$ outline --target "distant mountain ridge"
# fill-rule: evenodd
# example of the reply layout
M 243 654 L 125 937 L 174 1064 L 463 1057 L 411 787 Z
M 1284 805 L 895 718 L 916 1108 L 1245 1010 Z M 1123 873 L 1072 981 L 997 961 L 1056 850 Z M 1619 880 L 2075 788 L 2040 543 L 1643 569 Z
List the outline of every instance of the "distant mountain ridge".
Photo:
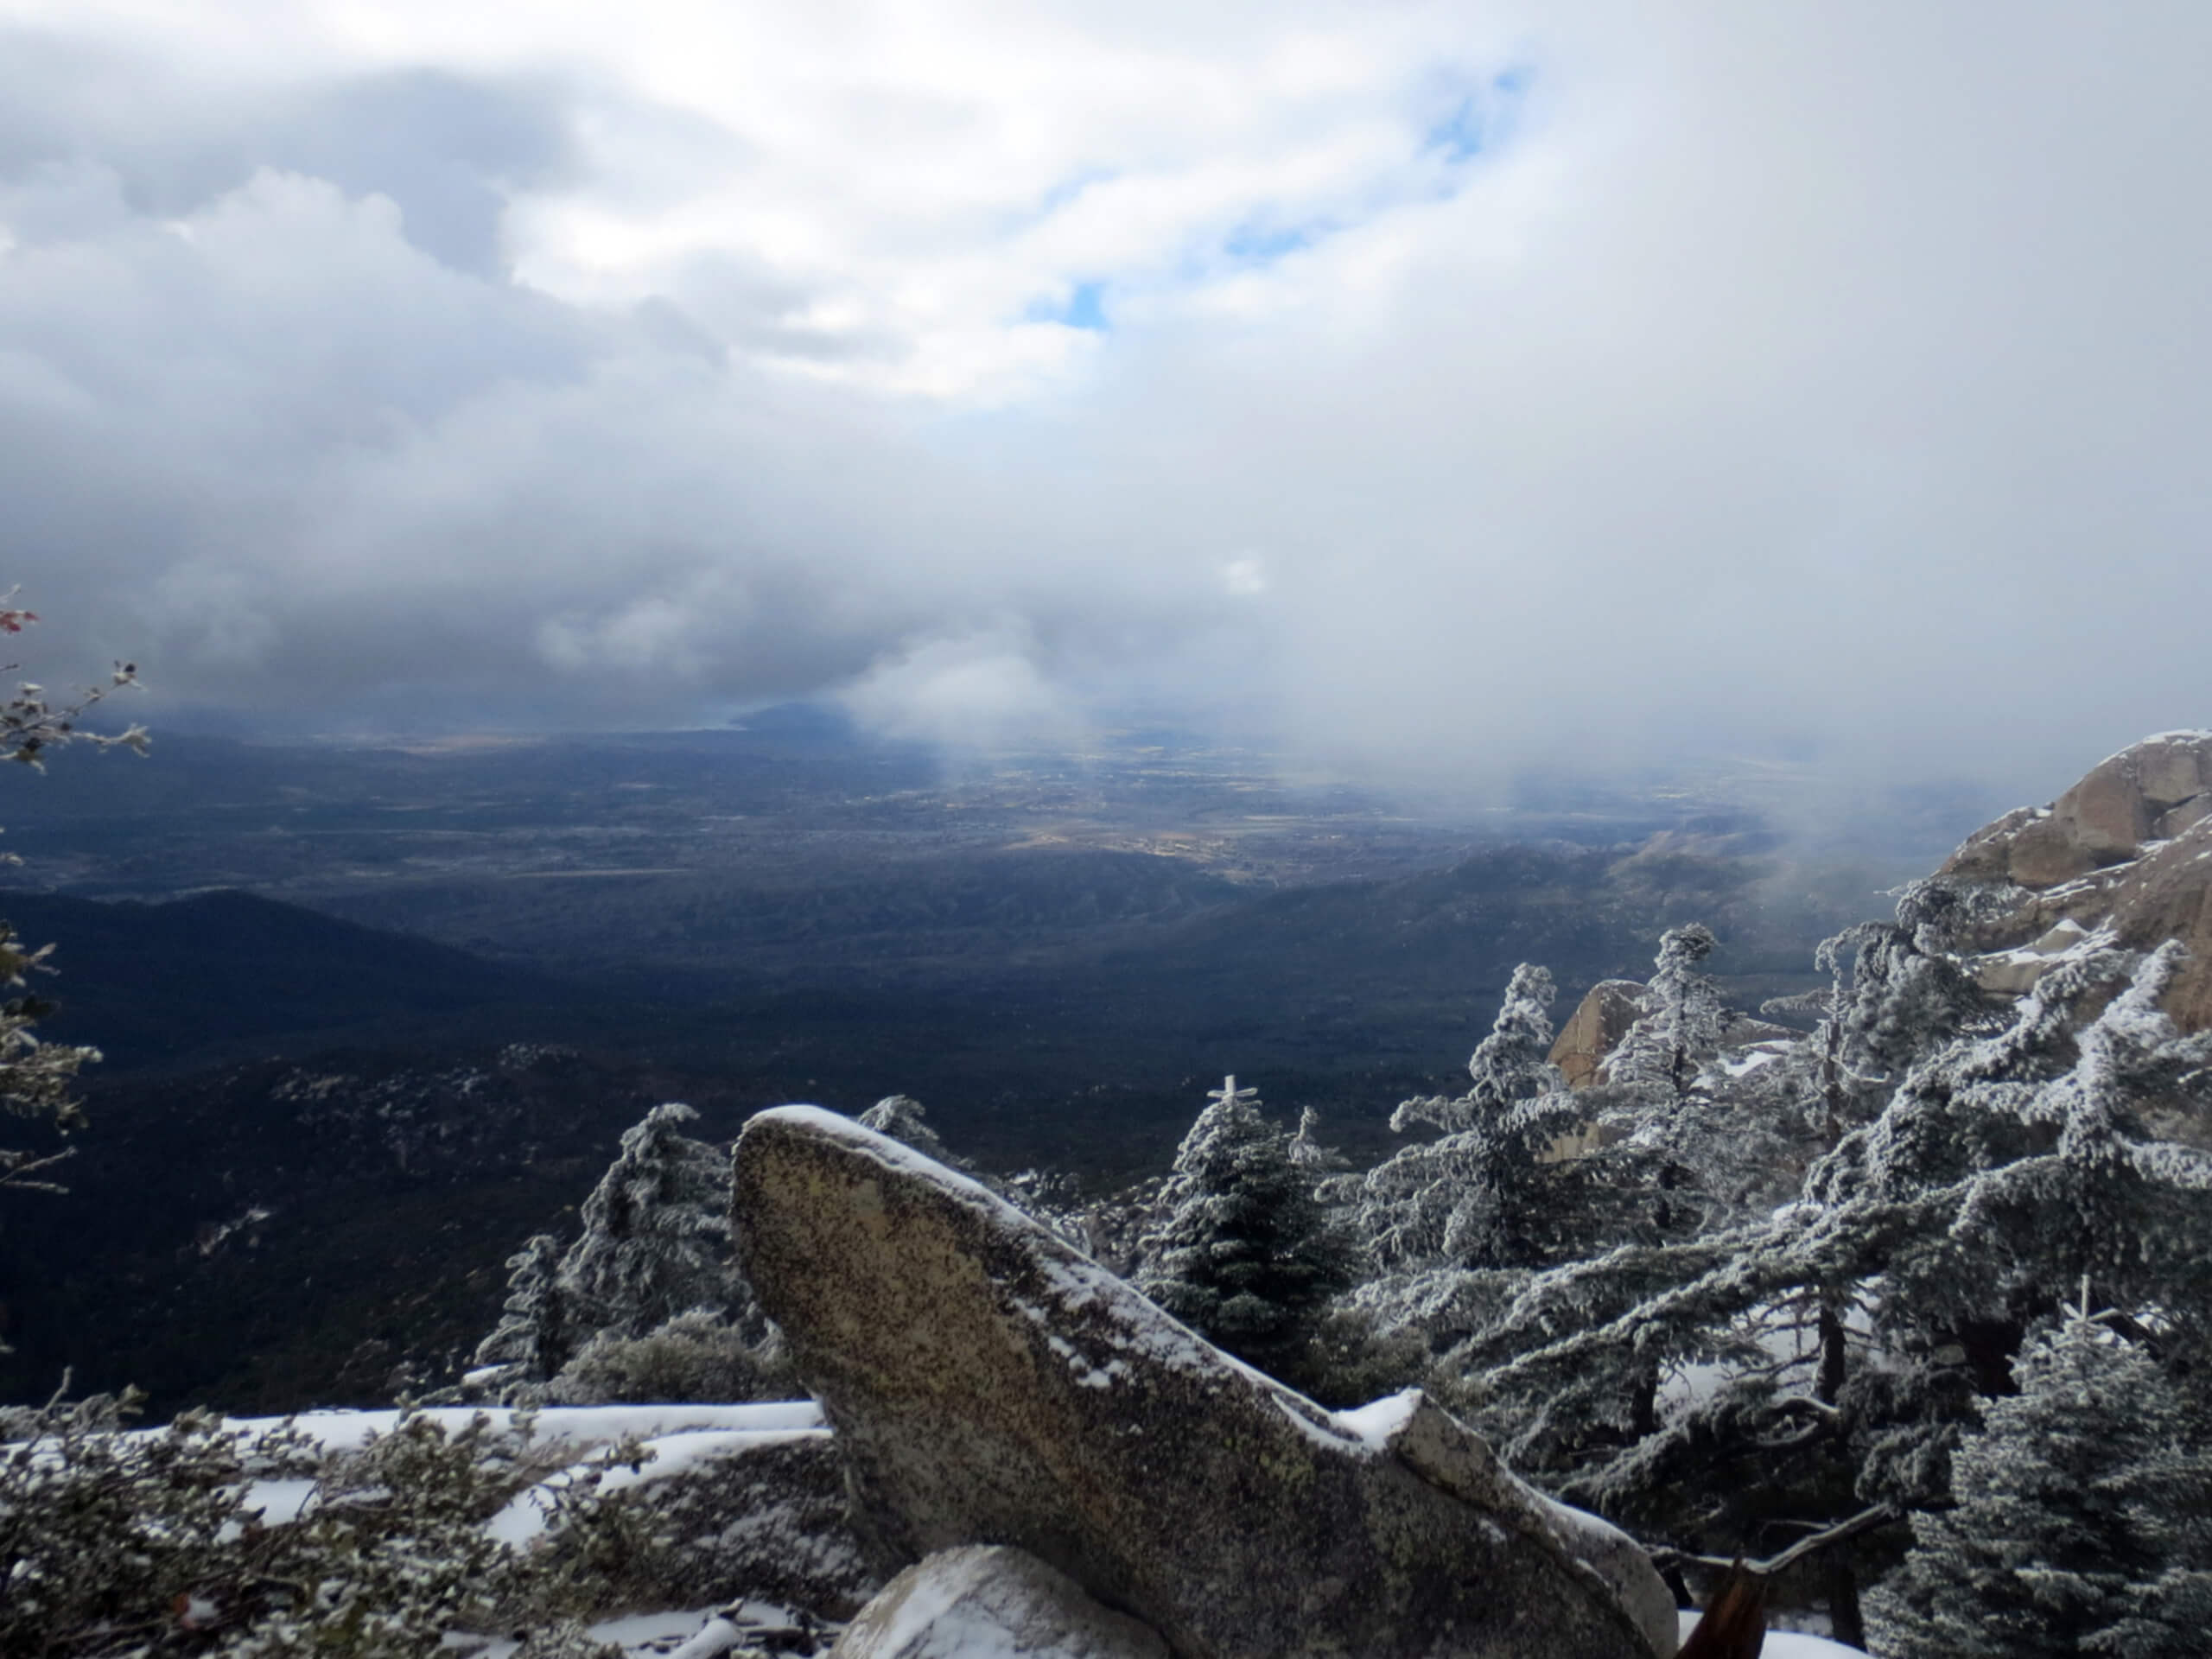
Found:
M 39 975 L 32 989 L 60 1006 L 41 1027 L 45 1038 L 99 1046 L 115 1066 L 179 1063 L 252 1039 L 326 1034 L 399 1020 L 427 1020 L 460 1010 L 581 1001 L 588 992 L 580 985 L 416 937 L 363 925 L 241 891 L 221 890 L 162 902 L 101 901 L 27 892 L 0 893 L 0 912 L 30 944 L 54 944 L 53 975 Z

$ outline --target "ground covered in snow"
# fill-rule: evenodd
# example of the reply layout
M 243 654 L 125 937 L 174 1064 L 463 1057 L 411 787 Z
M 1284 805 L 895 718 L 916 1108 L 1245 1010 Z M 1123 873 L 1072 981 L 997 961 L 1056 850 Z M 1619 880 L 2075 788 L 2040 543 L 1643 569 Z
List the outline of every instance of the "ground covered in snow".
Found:
M 498 1409 L 486 1411 L 496 1435 L 527 1433 L 534 1446 L 574 1466 L 601 1449 L 634 1437 L 656 1454 L 641 1469 L 618 1471 L 611 1484 L 669 1478 L 739 1442 L 827 1433 L 818 1406 L 804 1402 L 738 1405 L 626 1406 L 544 1409 L 531 1414 Z M 709 1659 L 796 1623 L 789 1611 L 766 1603 L 748 1602 L 737 1608 L 699 1608 L 633 1612 L 589 1626 L 597 1638 L 616 1643 L 635 1659 Z M 333 1452 L 356 1449 L 372 1435 L 389 1434 L 400 1415 L 390 1411 L 316 1411 L 289 1421 L 324 1448 Z M 541 1530 L 551 1490 L 566 1477 L 558 1471 L 518 1496 L 487 1524 L 494 1536 L 523 1546 Z M 1767 1637 L 1764 1659 L 1851 1659 L 1859 1652 L 1817 1636 L 1776 1630 Z M 267 1520 L 281 1523 L 296 1515 L 311 1482 L 270 1480 L 254 1489 Z M 1360 1412 L 1337 1414 L 1340 1425 L 1357 1436 L 1384 1439 L 1404 1407 L 1395 1397 Z M 506 1659 L 519 1645 L 511 1639 L 454 1638 L 454 1659 Z M 473 1408 L 441 1408 L 424 1413 L 454 1433 L 480 1414 Z M 286 1419 L 235 1420 L 232 1427 L 276 1432 Z M 1687 1609 L 1681 1615 L 1684 1636 L 1694 1626 L 1698 1614 Z

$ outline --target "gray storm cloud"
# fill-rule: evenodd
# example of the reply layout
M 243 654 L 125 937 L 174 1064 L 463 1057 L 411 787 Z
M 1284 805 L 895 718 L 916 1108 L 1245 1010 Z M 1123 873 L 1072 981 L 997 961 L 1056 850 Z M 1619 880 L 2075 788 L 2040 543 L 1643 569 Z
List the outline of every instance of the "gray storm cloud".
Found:
M 646 290 L 595 301 L 512 279 L 515 205 L 590 194 L 593 131 L 674 132 L 690 169 L 761 168 L 763 154 L 584 77 L 422 67 L 277 75 L 223 89 L 89 38 L 18 37 L 0 57 L 0 474 L 13 580 L 90 658 L 129 652 L 181 705 L 307 726 L 683 721 L 772 697 L 834 695 L 883 725 L 937 735 L 1049 735 L 1136 691 L 1192 711 L 1259 708 L 1289 741 L 1336 762 L 1422 773 L 1796 741 L 1887 771 L 2061 779 L 2142 731 L 2211 722 L 2212 327 L 2201 169 L 2212 148 L 2212 16 L 2193 6 L 1592 7 L 1493 29 L 1529 92 L 1471 160 L 1369 199 L 1217 281 L 1067 266 L 1060 285 L 1100 283 L 1106 331 L 1023 326 L 1082 348 L 1076 365 L 985 398 L 880 389 L 863 371 L 901 351 L 893 313 L 847 326 L 830 289 L 791 263 L 720 247 L 669 259 Z

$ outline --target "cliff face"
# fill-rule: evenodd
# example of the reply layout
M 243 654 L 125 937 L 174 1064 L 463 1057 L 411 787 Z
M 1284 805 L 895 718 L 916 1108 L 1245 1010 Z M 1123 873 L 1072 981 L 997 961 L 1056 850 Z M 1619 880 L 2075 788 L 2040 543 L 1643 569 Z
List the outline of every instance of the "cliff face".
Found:
M 2212 731 L 2166 733 L 2144 740 L 2102 762 L 2048 807 L 2016 809 L 1970 836 L 1943 866 L 1941 874 L 1989 884 L 2017 897 L 1976 939 L 1986 953 L 1976 964 L 1982 984 L 1992 992 L 2024 992 L 2054 959 L 2097 936 L 2139 950 L 2178 938 L 2192 953 L 2168 993 L 2165 1008 L 2185 1031 L 2212 1027 Z

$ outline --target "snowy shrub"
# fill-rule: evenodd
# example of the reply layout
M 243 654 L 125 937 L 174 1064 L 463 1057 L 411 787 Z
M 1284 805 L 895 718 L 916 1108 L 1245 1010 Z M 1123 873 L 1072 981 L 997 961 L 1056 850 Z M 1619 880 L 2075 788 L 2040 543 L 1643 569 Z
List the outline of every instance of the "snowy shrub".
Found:
M 0 920 L 0 988 L 22 994 L 0 999 L 0 1116 L 49 1120 L 66 1132 L 83 1122 L 73 1089 L 79 1071 L 101 1058 L 95 1047 L 42 1042 L 34 1034 L 36 1023 L 52 1011 L 52 1004 L 29 993 L 29 975 L 52 971 L 47 962 L 51 945 L 32 947 Z M 135 724 L 118 734 L 88 733 L 79 724 L 86 713 L 116 690 L 137 685 L 136 665 L 118 662 L 107 685 L 86 689 L 73 702 L 54 702 L 35 683 L 24 683 L 0 705 L 0 760 L 41 771 L 48 753 L 78 742 L 99 748 L 122 747 L 143 755 L 149 747 L 146 734 Z M 57 1191 L 46 1174 L 68 1154 L 67 1150 L 48 1153 L 0 1147 L 0 1187 Z M 15 635 L 39 620 L 35 613 L 12 605 L 13 589 L 0 594 L 0 634 Z M 18 862 L 12 855 L 0 855 L 0 864 Z
M 0 1413 L 0 1652 L 32 1656 L 123 1653 L 218 1617 L 225 1586 L 245 1586 L 248 1549 L 226 1539 L 249 1523 L 240 1502 L 247 1470 L 239 1440 L 206 1414 L 188 1414 L 156 1434 L 125 1434 L 121 1427 L 137 1402 L 105 1396 Z
M 500 1434 L 481 1414 L 457 1431 L 412 1411 L 356 1447 L 327 1450 L 297 1424 L 237 1426 L 205 1413 L 187 1414 L 162 1429 L 132 1432 L 124 1426 L 133 1401 L 107 1397 L 0 1413 L 0 1653 L 23 1659 L 144 1659 L 167 1654 L 212 1654 L 232 1659 L 326 1655 L 330 1659 L 418 1659 L 456 1630 L 502 1630 L 552 1622 L 572 1591 L 551 1550 L 520 1551 L 493 1536 L 485 1523 L 516 1492 L 548 1471 L 531 1446 L 527 1416 Z M 626 1445 L 570 1475 L 562 1523 L 588 1528 L 596 1517 L 598 1480 L 611 1459 L 640 1455 Z
M 418 1655 L 457 1625 L 485 1628 L 522 1596 L 527 1581 L 524 1565 L 513 1550 L 488 1535 L 483 1524 L 507 1496 L 510 1485 L 484 1453 L 489 1420 L 480 1415 L 453 1435 L 427 1417 L 405 1414 L 390 1433 L 372 1438 L 361 1450 L 326 1458 L 315 1471 L 315 1485 L 297 1518 L 287 1525 L 242 1527 L 240 1541 L 253 1541 L 255 1578 L 213 1604 L 212 1618 L 236 1618 L 240 1628 L 219 1646 L 227 1659 L 276 1659 L 278 1655 L 337 1655 L 356 1659 Z
M 833 1439 L 817 1432 L 687 1454 L 682 1436 L 658 1446 L 670 1467 L 647 1452 L 643 1465 L 601 1482 L 549 1483 L 550 1528 L 535 1557 L 545 1577 L 542 1603 L 566 1614 L 596 1617 L 640 1609 L 756 1599 L 832 1620 L 850 1618 L 882 1582 L 850 1524 L 842 1460 Z
M 640 1338 L 626 1338 L 608 1330 L 594 1336 L 549 1383 L 546 1392 L 551 1402 L 566 1405 L 673 1402 L 734 1402 L 790 1397 L 798 1386 L 780 1358 L 780 1344 L 773 1340 L 756 1344 L 710 1307 L 682 1313 Z
M 621 1137 L 618 1155 L 582 1206 L 582 1235 L 565 1249 L 551 1235 L 536 1235 L 507 1262 L 512 1273 L 501 1319 L 474 1352 L 475 1370 L 462 1385 L 432 1396 L 437 1403 L 588 1403 L 600 1399 L 753 1399 L 775 1370 L 768 1326 L 734 1260 L 729 1218 L 730 1172 L 726 1153 L 678 1132 L 697 1116 L 689 1106 L 671 1102 L 657 1106 Z M 662 1339 L 679 1320 L 701 1310 L 741 1334 L 736 1338 L 709 1337 L 702 1323 L 689 1324 Z M 687 1392 L 641 1395 L 634 1390 L 663 1386 Z
M 416 1415 L 355 1451 L 326 1454 L 296 1427 L 256 1433 L 189 1413 L 159 1431 L 125 1433 L 120 1421 L 131 1402 L 104 1397 L 13 1414 L 5 1428 L 20 1438 L 0 1452 L 0 1564 L 9 1591 L 0 1600 L 0 1651 L 29 1659 L 207 1651 L 247 1659 L 295 1653 L 397 1659 L 433 1648 L 450 1627 L 493 1619 L 524 1586 L 520 1560 L 482 1529 L 513 1484 L 485 1453 L 483 1419 L 454 1435 Z M 296 1517 L 269 1516 L 269 1492 L 296 1493 Z

